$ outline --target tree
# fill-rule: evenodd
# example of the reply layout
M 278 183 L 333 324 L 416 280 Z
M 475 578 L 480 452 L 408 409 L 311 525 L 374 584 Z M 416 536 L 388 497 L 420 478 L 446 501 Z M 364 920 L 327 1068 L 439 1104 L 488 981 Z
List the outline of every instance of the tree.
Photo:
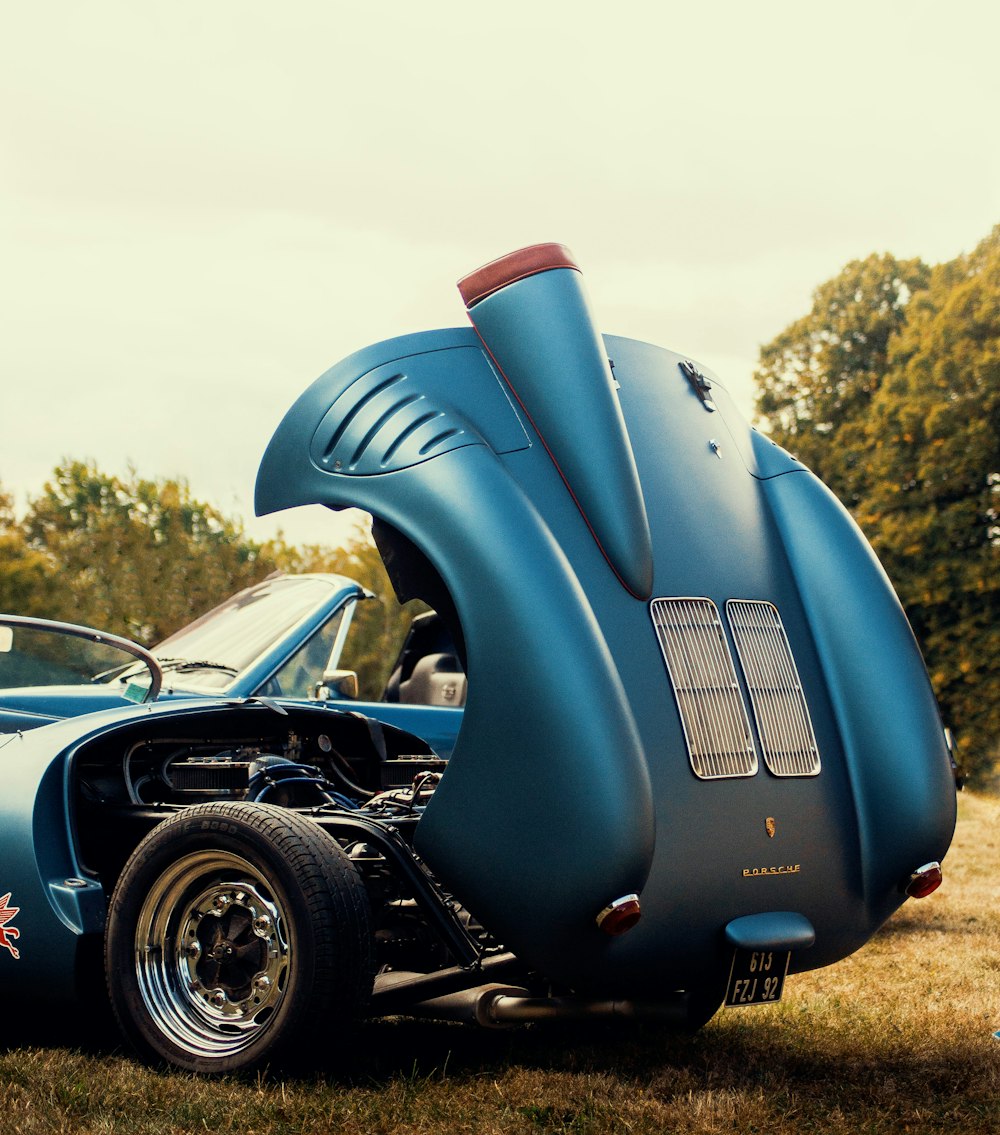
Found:
M 91 625 L 149 644 L 159 641 L 238 590 L 261 580 L 274 571 L 338 573 L 360 582 L 375 598 L 357 605 L 344 661 L 358 671 L 362 697 L 379 697 L 413 615 L 422 605 L 399 606 L 367 527 L 362 524 L 341 549 L 317 546 L 291 547 L 280 537 L 260 545 L 245 538 L 238 523 L 192 497 L 186 481 L 172 479 L 146 480 L 132 471 L 124 478 L 103 474 L 93 462 L 67 461 L 56 468 L 39 496 L 30 500 L 24 520 L 17 521 L 11 496 L 0 490 L 0 611 L 41 616 Z
M 132 471 L 125 479 L 101 473 L 93 463 L 74 461 L 59 465 L 39 496 L 29 502 L 23 525 L 27 548 L 45 563 L 47 573 L 59 583 L 47 599 L 49 616 L 86 623 L 148 643 L 159 641 L 234 591 L 258 581 L 277 568 L 277 548 L 247 540 L 235 523 L 210 506 L 193 498 L 185 481 L 168 479 L 149 481 Z
M 934 268 L 928 287 L 911 301 L 906 322 L 889 351 L 890 372 L 872 402 L 865 430 L 869 484 L 856 512 L 893 580 L 925 650 L 933 683 L 947 720 L 955 727 L 967 771 L 983 780 L 990 774 L 1000 736 L 1000 225 L 970 254 Z
M 0 490 L 0 611 L 15 614 L 29 614 L 43 617 L 52 610 L 57 592 L 58 582 L 50 560 L 43 554 L 29 547 L 26 537 L 16 518 L 12 496 Z
M 756 408 L 769 435 L 810 467 L 848 504 L 853 505 L 864 491 L 867 471 L 860 451 L 864 418 L 886 372 L 889 342 L 904 324 L 910 300 L 927 286 L 929 268 L 919 259 L 899 260 L 888 254 L 874 255 L 850 263 L 836 276 L 814 291 L 812 310 L 762 348 L 754 379 L 758 388 Z

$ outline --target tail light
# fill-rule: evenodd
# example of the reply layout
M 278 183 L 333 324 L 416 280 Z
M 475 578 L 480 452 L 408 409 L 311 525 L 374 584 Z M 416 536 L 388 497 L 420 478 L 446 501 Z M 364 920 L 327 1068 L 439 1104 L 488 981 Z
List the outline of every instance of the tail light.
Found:
M 596 920 L 598 926 L 602 931 L 611 936 L 619 936 L 634 927 L 641 917 L 641 909 L 637 894 L 629 894 L 614 901 L 607 906 L 597 915 Z
M 943 875 L 940 863 L 935 861 L 924 865 L 912 873 L 904 888 L 906 895 L 915 898 L 923 898 L 935 891 L 941 884 L 943 880 Z

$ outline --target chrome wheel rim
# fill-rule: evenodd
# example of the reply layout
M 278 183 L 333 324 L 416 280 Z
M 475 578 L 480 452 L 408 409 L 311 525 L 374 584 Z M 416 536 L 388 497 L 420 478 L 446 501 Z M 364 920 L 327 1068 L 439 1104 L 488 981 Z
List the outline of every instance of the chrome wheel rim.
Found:
M 285 997 L 292 961 L 291 926 L 279 897 L 259 870 L 240 856 L 216 850 L 188 854 L 169 867 L 154 884 L 142 906 L 136 927 L 135 960 L 139 993 L 154 1026 L 174 1045 L 192 1055 L 217 1059 L 241 1053 L 256 1042 L 276 1016 Z

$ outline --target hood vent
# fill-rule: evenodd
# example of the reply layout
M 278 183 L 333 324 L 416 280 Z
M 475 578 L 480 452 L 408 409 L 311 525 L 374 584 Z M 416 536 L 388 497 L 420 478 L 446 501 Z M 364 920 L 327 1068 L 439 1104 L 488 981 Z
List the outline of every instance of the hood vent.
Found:
M 711 600 L 702 598 L 654 599 L 650 607 L 653 622 L 674 691 L 692 768 L 698 777 L 708 779 L 752 776 L 758 771 L 758 763 L 748 717 L 718 610 Z
M 310 454 L 314 463 L 327 472 L 349 475 L 371 475 L 396 471 L 467 445 L 482 444 L 482 440 L 454 409 L 425 394 L 417 377 L 383 366 L 369 372 L 351 384 L 336 399 L 318 426 L 312 440 Z
M 779 613 L 773 605 L 765 601 L 731 600 L 726 604 L 727 615 L 746 681 L 766 765 L 775 776 L 815 776 L 820 770 L 820 759 L 816 740 L 799 676 Z
M 651 616 L 676 699 L 691 766 L 698 778 L 709 779 L 753 776 L 758 770 L 757 748 L 719 611 L 714 602 L 706 598 L 657 598 L 650 605 Z M 757 737 L 767 769 L 776 777 L 808 777 L 818 775 L 821 767 L 818 747 L 800 679 L 778 610 L 770 602 L 754 600 L 729 600 L 726 605 L 727 618 L 751 704 Z

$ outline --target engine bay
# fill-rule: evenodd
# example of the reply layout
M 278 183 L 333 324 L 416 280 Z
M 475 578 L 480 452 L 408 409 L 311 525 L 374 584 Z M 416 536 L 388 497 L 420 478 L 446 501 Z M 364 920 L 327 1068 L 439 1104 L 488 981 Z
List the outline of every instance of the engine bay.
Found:
M 307 812 L 328 827 L 336 817 L 357 816 L 391 824 L 409 842 L 414 828 L 448 764 L 417 737 L 358 714 L 318 706 L 288 707 L 250 702 L 128 722 L 83 742 L 71 755 L 71 779 L 79 855 L 84 866 L 111 887 L 138 841 L 168 814 L 192 804 L 229 800 L 264 803 Z
M 158 810 L 213 800 L 265 801 L 285 807 L 313 809 L 325 807 L 352 810 L 376 807 L 413 796 L 412 805 L 424 805 L 447 764 L 416 737 L 357 714 L 309 708 L 283 710 L 247 705 L 236 708 L 191 713 L 183 719 L 187 729 L 178 729 L 179 721 L 134 723 L 79 748 L 74 759 L 74 779 L 81 804 L 97 808 Z

